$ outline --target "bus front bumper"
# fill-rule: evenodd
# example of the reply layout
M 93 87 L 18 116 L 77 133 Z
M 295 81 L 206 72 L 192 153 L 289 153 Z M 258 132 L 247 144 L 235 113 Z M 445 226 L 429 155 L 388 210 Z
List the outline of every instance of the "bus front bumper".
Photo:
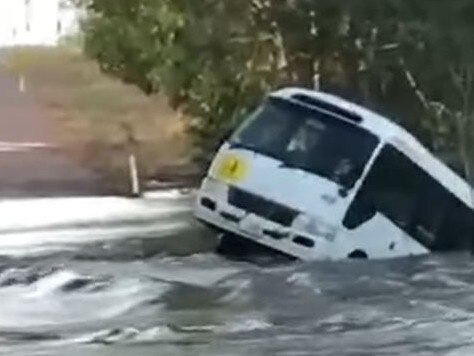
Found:
M 237 238 L 244 238 L 256 243 L 285 254 L 304 260 L 320 260 L 332 259 L 333 256 L 324 252 L 334 250 L 334 243 L 325 239 L 294 231 L 291 227 L 286 227 L 258 216 L 239 209 L 227 203 L 227 194 L 228 188 L 225 184 L 217 183 L 211 179 L 206 178 L 203 183 L 201 188 L 197 194 L 194 211 L 194 215 L 198 220 L 216 230 L 233 235 Z

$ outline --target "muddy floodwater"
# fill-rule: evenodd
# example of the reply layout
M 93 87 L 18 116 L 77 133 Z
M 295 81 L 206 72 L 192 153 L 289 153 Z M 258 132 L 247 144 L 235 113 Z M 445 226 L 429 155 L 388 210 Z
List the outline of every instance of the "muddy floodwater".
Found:
M 0 278 L 0 353 L 7 355 L 114 355 L 217 355 L 474 355 L 474 260 L 467 254 L 437 255 L 380 262 L 341 262 L 274 264 L 230 261 L 213 253 L 215 237 L 191 219 L 191 197 L 185 193 L 172 191 L 153 194 L 140 201 L 115 198 L 85 198 L 1 201 Z

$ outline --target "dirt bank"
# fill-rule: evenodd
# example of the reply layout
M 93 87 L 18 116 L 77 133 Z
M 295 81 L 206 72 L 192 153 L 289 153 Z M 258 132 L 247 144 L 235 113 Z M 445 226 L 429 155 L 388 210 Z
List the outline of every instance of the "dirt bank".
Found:
M 139 164 L 139 171 L 142 181 L 154 181 L 153 186 L 173 185 L 184 185 L 195 184 L 197 172 L 189 162 L 189 149 L 182 117 L 168 106 L 165 99 L 159 96 L 148 97 L 133 86 L 126 85 L 121 82 L 102 73 L 94 62 L 85 58 L 76 50 L 69 48 L 22 48 L 9 51 L 5 57 L 6 66 L 17 82 L 23 86 L 27 94 L 41 107 L 52 122 L 52 134 L 60 147 L 75 162 L 102 177 L 108 191 L 116 193 L 127 193 L 130 186 L 128 164 L 128 157 L 131 152 L 136 153 Z

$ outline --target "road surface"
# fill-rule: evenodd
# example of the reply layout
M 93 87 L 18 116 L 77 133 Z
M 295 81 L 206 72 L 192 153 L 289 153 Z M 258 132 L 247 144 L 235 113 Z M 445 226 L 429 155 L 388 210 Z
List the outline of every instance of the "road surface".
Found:
M 103 191 L 98 177 L 85 169 L 64 154 L 54 138 L 54 123 L 47 113 L 35 100 L 32 94 L 27 92 L 21 92 L 17 80 L 3 69 L 0 68 L 0 198 L 15 197 L 61 196 L 96 195 Z

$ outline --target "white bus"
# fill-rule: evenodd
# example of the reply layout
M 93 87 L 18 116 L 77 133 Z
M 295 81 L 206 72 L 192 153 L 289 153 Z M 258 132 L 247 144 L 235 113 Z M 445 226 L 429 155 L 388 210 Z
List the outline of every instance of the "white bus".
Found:
M 377 259 L 426 254 L 433 251 L 469 250 L 474 232 L 473 192 L 467 182 L 436 158 L 411 135 L 393 122 L 371 111 L 332 95 L 299 88 L 286 88 L 270 94 L 261 105 L 222 146 L 216 155 L 197 195 L 195 214 L 199 220 L 225 233 L 226 239 L 238 241 L 243 239 L 299 259 L 310 260 L 365 258 Z

